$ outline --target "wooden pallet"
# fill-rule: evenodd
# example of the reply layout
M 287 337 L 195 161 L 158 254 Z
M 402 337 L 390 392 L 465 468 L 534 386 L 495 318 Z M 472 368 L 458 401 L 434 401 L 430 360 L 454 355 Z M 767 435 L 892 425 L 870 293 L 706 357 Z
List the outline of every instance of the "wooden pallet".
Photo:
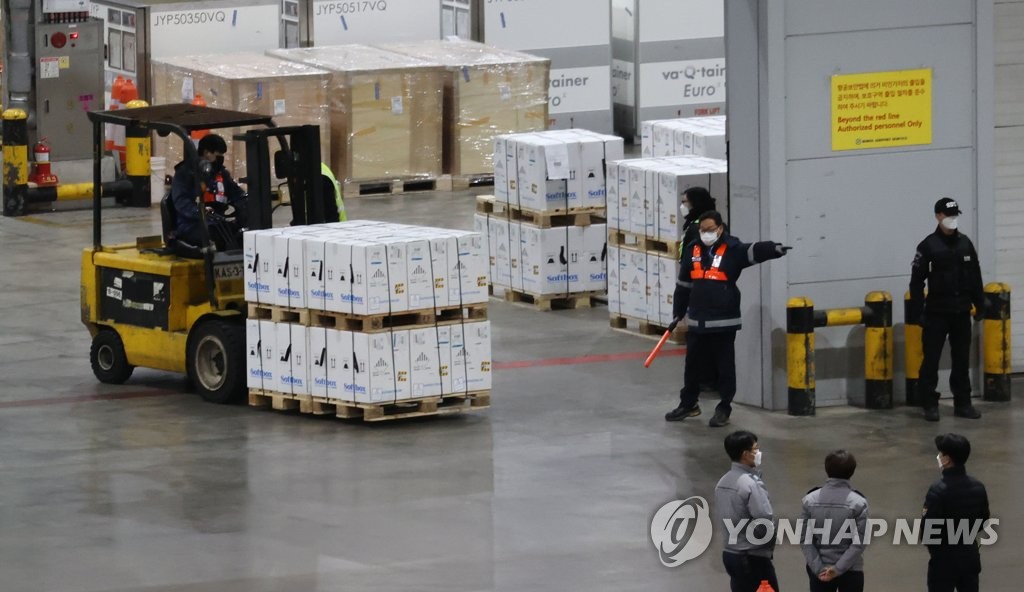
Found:
M 546 211 L 539 211 L 512 207 L 505 203 L 496 202 L 493 196 L 477 196 L 477 211 L 484 214 L 503 215 L 512 221 L 530 224 L 542 228 L 550 228 L 576 226 L 588 226 L 594 224 L 606 223 L 607 217 L 606 208 L 575 208 Z
M 505 288 L 503 298 L 507 302 L 526 305 L 539 311 L 549 311 L 555 309 L 567 309 L 588 308 L 592 307 L 597 299 L 606 297 L 606 292 L 586 292 L 567 294 L 537 295 Z
M 490 391 L 480 391 L 409 400 L 396 403 L 383 403 L 379 404 L 359 403 L 302 395 L 294 395 L 256 389 L 250 389 L 248 398 L 250 407 L 269 408 L 281 411 L 297 411 L 301 414 L 320 416 L 332 416 L 344 419 L 361 419 L 366 422 L 378 422 L 409 418 L 451 414 L 485 409 L 490 407 Z
M 438 189 L 439 179 L 430 177 L 411 177 L 413 178 L 395 179 L 363 180 L 351 180 L 344 182 L 344 197 L 353 197 L 371 195 L 380 195 L 399 194 L 415 192 L 434 191 Z
M 614 329 L 632 334 L 660 339 L 667 329 L 667 327 L 641 319 L 637 319 L 633 317 L 618 315 L 612 315 L 610 318 L 610 326 Z M 685 343 L 685 327 L 681 323 L 672 334 L 671 341 L 680 344 Z
M 408 329 L 434 325 L 460 322 L 466 320 L 487 320 L 487 304 L 476 304 L 471 305 L 411 311 L 393 314 L 367 315 L 356 315 L 347 313 L 326 311 L 310 311 L 310 326 L 369 333 L 399 328 Z
M 494 187 L 494 177 L 493 173 L 479 173 L 481 174 L 445 175 L 438 179 L 437 190 L 442 191 L 460 191 L 480 187 Z
M 310 322 L 310 310 L 306 309 L 298 309 L 274 305 L 253 303 L 248 303 L 248 318 L 256 320 L 268 320 L 280 323 L 298 324 L 308 326 Z
M 622 231 L 609 229 L 609 244 L 621 247 L 631 248 L 648 252 L 654 252 L 677 258 L 679 257 L 680 241 L 667 241 Z

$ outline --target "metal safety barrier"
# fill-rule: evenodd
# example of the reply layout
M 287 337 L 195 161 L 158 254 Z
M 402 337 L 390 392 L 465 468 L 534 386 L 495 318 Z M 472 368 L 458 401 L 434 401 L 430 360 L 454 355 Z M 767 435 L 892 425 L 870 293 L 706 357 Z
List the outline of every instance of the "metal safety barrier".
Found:
M 811 299 L 806 297 L 791 298 L 787 304 L 787 354 L 788 410 L 790 415 L 806 416 L 815 415 L 815 328 L 865 324 L 865 406 L 870 409 L 887 409 L 893 407 L 893 377 L 894 355 L 892 317 L 892 298 L 889 293 L 875 291 L 866 295 L 864 307 L 815 310 Z
M 1011 397 L 1010 377 L 1011 371 L 1011 289 L 1006 283 L 990 283 L 985 286 L 985 310 L 982 322 L 982 335 L 981 339 L 984 377 L 983 399 L 987 401 L 1009 401 Z M 923 331 L 920 307 L 911 306 L 909 291 L 905 296 L 905 362 L 907 406 L 921 406 L 922 402 L 918 384 L 920 367 L 923 360 Z

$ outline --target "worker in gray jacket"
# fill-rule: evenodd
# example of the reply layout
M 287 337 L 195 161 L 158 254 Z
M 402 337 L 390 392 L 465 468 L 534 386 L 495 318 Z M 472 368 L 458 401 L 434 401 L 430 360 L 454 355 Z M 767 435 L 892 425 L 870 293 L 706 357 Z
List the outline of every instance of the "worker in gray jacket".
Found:
M 829 453 L 825 459 L 825 468 L 828 479 L 823 486 L 811 490 L 802 500 L 801 522 L 803 526 L 801 547 L 806 560 L 811 592 L 862 592 L 864 588 L 863 558 L 868 517 L 868 504 L 866 498 L 852 487 L 850 480 L 856 469 L 856 458 L 848 451 L 840 449 Z
M 731 468 L 719 481 L 715 489 L 716 512 L 727 533 L 723 557 L 724 566 L 730 577 L 730 588 L 732 592 L 756 592 L 761 582 L 767 580 L 775 590 L 779 590 L 777 578 L 772 560 L 775 543 L 775 531 L 772 506 L 759 471 L 762 455 L 756 435 L 748 431 L 736 431 L 725 437 L 725 449 L 732 463 Z

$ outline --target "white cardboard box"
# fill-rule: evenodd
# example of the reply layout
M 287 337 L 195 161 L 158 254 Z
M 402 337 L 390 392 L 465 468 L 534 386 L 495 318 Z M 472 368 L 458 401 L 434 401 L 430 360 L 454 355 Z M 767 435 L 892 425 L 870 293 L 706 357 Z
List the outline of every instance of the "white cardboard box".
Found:
M 246 348 L 247 356 L 246 360 L 247 374 L 247 387 L 251 389 L 264 389 L 263 381 L 264 375 L 262 368 L 261 350 L 262 346 L 260 339 L 260 321 L 253 319 L 246 319 Z
M 438 396 L 442 395 L 440 359 L 438 340 L 438 332 L 436 327 L 427 327 L 409 330 L 411 378 L 411 398 L 420 398 Z
M 248 262 L 248 255 L 242 255 L 247 258 L 247 264 L 256 268 L 256 285 L 250 287 L 255 290 L 251 291 L 247 282 L 246 299 L 251 302 L 257 302 L 261 304 L 276 304 L 277 300 L 276 290 L 277 285 L 274 248 L 275 237 L 281 233 L 279 229 L 254 232 L 246 232 L 245 236 L 251 235 L 252 259 Z M 243 246 L 245 252 L 249 247 Z
M 271 304 L 282 306 L 289 306 L 289 287 L 288 280 L 290 260 L 288 259 L 289 255 L 288 242 L 290 237 L 286 234 L 282 233 L 272 237 L 273 247 L 272 246 L 274 277 Z
M 522 242 L 522 224 L 518 222 L 510 222 L 509 228 L 510 262 L 510 269 L 511 285 L 514 290 L 520 291 L 524 291 L 523 270 L 523 255 L 524 245 Z
M 568 254 L 567 234 L 565 228 L 543 229 L 527 224 L 521 224 L 519 229 L 521 238 L 522 291 L 527 293 L 540 295 L 568 293 Z
M 439 362 L 440 387 L 443 395 L 453 394 L 453 365 L 452 356 L 453 352 L 452 339 L 453 327 L 459 325 L 436 325 L 438 347 L 437 351 Z
M 459 264 L 460 294 L 462 305 L 487 303 L 489 296 L 488 288 L 490 281 L 483 234 L 458 231 L 457 238 Z
M 390 300 L 387 266 L 387 248 L 383 244 L 358 241 L 352 241 L 352 269 L 353 273 L 352 294 L 352 313 L 360 315 L 386 314 L 389 310 L 388 304 Z
M 570 172 L 568 160 L 568 149 L 565 142 L 534 135 L 517 139 L 518 183 L 519 207 L 531 210 L 546 211 L 568 208 L 567 182 Z
M 408 290 L 409 310 L 429 309 L 434 308 L 434 297 L 433 280 L 431 267 L 432 263 L 430 251 L 430 243 L 425 239 L 410 238 L 406 244 L 408 282 L 407 286 Z
M 458 294 L 459 284 L 454 284 L 456 299 L 452 302 L 449 275 L 449 256 L 458 258 L 458 242 L 455 236 L 440 236 L 436 236 L 429 240 L 432 268 L 435 305 L 438 309 L 459 304 Z
M 257 231 L 248 231 L 243 234 L 244 286 L 244 295 L 247 302 L 266 304 L 272 304 L 274 276 L 273 271 L 273 242 L 271 237 L 281 231 L 275 229 Z
M 310 395 L 309 363 L 308 350 L 308 334 L 307 327 L 299 325 L 290 324 L 290 331 L 292 350 L 291 361 L 292 393 L 296 395 Z
M 406 400 L 412 398 L 410 347 L 410 332 L 406 330 L 394 330 L 390 332 L 393 364 L 394 368 L 394 400 Z
M 617 161 L 611 161 L 606 164 L 606 209 L 607 225 L 609 229 L 618 229 L 620 224 L 619 197 L 618 183 L 619 181 L 619 165 Z
M 302 326 L 283 323 L 275 323 L 276 338 L 275 347 L 278 379 L 274 390 L 284 393 L 299 395 L 309 394 L 308 378 L 307 339 L 306 328 Z
M 386 246 L 387 268 L 387 291 L 388 295 L 387 310 L 393 313 L 402 312 L 410 310 L 409 304 L 408 283 L 407 238 L 394 236 L 390 236 L 377 239 Z
M 462 393 L 467 392 L 467 378 L 468 380 L 466 358 L 467 354 L 465 344 L 465 332 L 463 323 L 448 325 L 451 329 L 450 345 L 451 357 L 452 393 Z
M 372 333 L 352 332 L 354 369 L 354 390 L 355 401 L 361 403 L 385 403 L 394 401 L 396 389 L 393 354 L 390 332 Z
M 584 270 L 581 274 L 584 279 L 583 291 L 604 291 L 608 289 L 607 260 L 607 228 L 605 224 L 595 224 L 583 228 L 583 262 Z
M 324 304 L 325 310 L 337 312 L 352 313 L 354 276 L 353 278 L 352 245 L 348 240 L 340 237 L 333 237 L 324 243 L 325 255 L 325 282 L 324 287 L 325 293 Z
M 309 394 L 318 397 L 329 397 L 329 381 L 327 369 L 329 361 L 329 356 L 327 338 L 327 329 L 323 327 L 307 327 L 309 373 Z
M 518 204 L 516 143 L 515 136 L 507 135 L 500 135 L 495 138 L 495 154 L 494 158 L 495 168 L 495 197 L 497 202 L 504 203 Z
M 629 249 L 621 249 L 620 258 L 625 254 L 626 261 L 625 272 L 623 276 L 627 286 L 627 291 L 624 297 L 623 312 L 628 316 L 639 319 L 645 319 L 647 315 L 647 261 L 646 253 Z
M 622 314 L 622 301 L 621 288 L 622 284 L 620 280 L 621 274 L 619 263 L 619 248 L 613 245 L 607 245 L 607 252 L 608 307 L 611 316 L 617 316 Z
M 645 169 L 640 166 L 630 164 L 628 169 L 630 225 L 627 231 L 642 236 L 646 236 L 646 219 L 647 205 L 645 201 L 647 196 L 646 187 L 647 177 Z
M 278 383 L 279 367 L 276 342 L 277 338 L 277 332 L 276 323 L 268 320 L 259 320 L 260 363 L 263 385 L 262 389 L 283 392 L 291 392 L 282 390 Z
M 675 288 L 678 277 L 678 271 L 679 267 L 677 259 L 670 257 L 660 256 L 657 262 L 662 283 L 659 313 L 659 324 L 666 327 L 673 319 L 673 307 Z
M 348 401 L 356 401 L 360 395 L 366 396 L 366 391 L 358 388 L 354 377 L 356 361 L 353 350 L 353 336 L 351 332 L 342 330 L 328 329 L 326 335 L 328 354 L 327 374 L 328 386 L 327 397 L 340 399 Z
M 464 323 L 464 334 L 466 369 L 466 383 L 468 392 L 487 390 L 492 389 L 491 330 L 491 325 L 489 321 Z

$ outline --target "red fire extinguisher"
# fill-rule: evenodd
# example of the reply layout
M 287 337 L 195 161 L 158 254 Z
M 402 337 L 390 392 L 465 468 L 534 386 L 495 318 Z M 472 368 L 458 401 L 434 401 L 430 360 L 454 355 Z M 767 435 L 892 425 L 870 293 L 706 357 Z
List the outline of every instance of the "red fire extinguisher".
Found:
M 36 167 L 35 173 L 30 180 L 40 186 L 54 186 L 59 184 L 59 179 L 51 172 L 50 153 L 51 152 L 46 142 L 46 138 L 42 138 L 33 146 L 33 154 Z

